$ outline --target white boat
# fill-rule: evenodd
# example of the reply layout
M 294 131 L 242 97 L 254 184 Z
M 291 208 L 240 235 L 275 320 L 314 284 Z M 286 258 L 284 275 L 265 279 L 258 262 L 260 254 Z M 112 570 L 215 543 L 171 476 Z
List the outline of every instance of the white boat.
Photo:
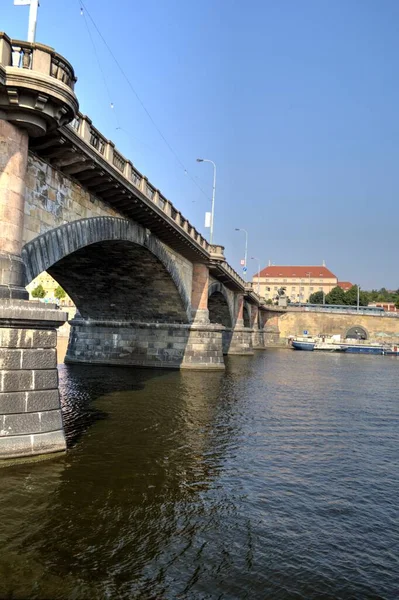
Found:
M 291 341 L 292 347 L 297 350 L 314 351 L 314 350 L 334 352 L 342 352 L 347 349 L 341 344 L 341 335 L 320 334 L 317 336 L 312 336 L 306 335 L 293 337 Z

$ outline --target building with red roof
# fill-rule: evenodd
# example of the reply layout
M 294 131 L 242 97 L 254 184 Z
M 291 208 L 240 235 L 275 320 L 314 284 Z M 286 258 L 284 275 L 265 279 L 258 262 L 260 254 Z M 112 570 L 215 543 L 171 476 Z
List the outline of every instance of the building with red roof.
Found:
M 257 290 L 257 285 L 259 280 L 259 293 L 267 299 L 272 299 L 276 297 L 278 289 L 284 286 L 286 296 L 293 302 L 306 302 L 311 294 L 318 291 L 322 291 L 326 294 L 330 292 L 332 288 L 336 287 L 338 283 L 338 277 L 324 265 L 294 266 L 278 266 L 269 264 L 268 266 L 261 270 L 258 278 L 258 272 L 253 277 L 254 290 Z
M 337 285 L 346 292 L 347 291 L 352 287 L 353 287 L 353 284 L 350 282 L 342 282 L 338 281 Z

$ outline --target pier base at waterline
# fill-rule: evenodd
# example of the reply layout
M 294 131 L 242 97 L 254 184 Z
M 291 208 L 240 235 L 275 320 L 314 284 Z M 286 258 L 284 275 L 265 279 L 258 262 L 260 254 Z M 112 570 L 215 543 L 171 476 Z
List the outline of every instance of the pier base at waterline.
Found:
M 55 306 L 21 300 L 0 299 L 0 460 L 59 452 L 66 449 L 59 395 L 56 349 L 57 334 L 56 329 L 66 321 L 67 314 L 59 310 Z
M 161 368 L 204 370 L 220 370 L 225 369 L 222 348 L 222 326 L 204 323 L 194 324 L 119 322 L 111 322 L 87 320 L 77 317 L 71 321 L 71 333 L 65 363 L 101 364 Z

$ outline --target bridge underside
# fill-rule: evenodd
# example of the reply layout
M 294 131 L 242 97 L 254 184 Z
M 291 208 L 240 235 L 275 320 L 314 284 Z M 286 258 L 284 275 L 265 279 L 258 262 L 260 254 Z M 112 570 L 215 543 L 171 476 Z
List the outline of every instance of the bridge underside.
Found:
M 83 318 L 104 321 L 131 321 L 176 323 L 187 323 L 189 319 L 176 286 L 165 268 L 155 256 L 141 246 L 123 241 L 106 241 L 87 246 L 67 256 L 49 268 L 48 272 L 66 291 L 73 300 Z

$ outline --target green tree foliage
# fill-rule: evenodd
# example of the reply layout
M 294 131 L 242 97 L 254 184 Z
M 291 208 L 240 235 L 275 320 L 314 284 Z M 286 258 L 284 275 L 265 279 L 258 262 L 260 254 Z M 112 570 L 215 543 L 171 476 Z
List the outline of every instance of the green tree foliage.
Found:
M 41 299 L 45 297 L 46 296 L 46 292 L 42 285 L 43 284 L 38 284 L 32 291 L 31 293 L 34 298 L 39 298 Z
M 318 291 L 316 292 L 315 292 L 310 295 L 309 302 L 312 304 L 323 304 L 323 302 L 324 296 L 322 291 Z
M 65 298 L 66 297 L 66 293 L 64 289 L 59 285 L 58 286 L 55 290 L 54 295 L 57 299 L 61 300 Z
M 358 286 L 354 285 L 345 293 L 344 298 L 344 302 L 342 303 L 352 306 L 357 306 L 357 300 Z M 367 306 L 369 301 L 369 296 L 367 292 L 360 291 L 359 296 L 359 306 Z
M 326 296 L 326 304 L 337 305 L 344 305 L 345 303 L 345 294 L 344 290 L 340 287 L 336 285 Z

